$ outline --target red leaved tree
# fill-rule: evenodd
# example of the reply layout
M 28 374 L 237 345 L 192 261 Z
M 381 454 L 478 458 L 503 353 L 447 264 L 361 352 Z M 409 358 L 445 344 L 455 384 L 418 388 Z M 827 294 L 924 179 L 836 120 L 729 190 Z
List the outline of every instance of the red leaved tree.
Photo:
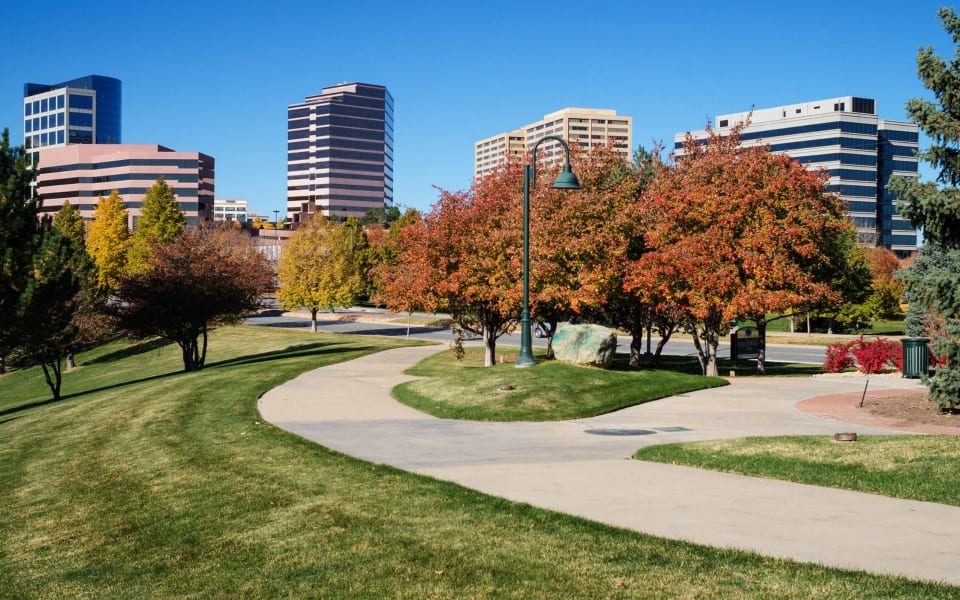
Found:
M 400 229 L 395 249 L 396 263 L 378 265 L 375 275 L 382 298 L 393 311 L 424 310 L 430 312 L 444 311 L 450 313 L 459 328 L 483 336 L 486 348 L 485 363 L 488 367 L 496 362 L 496 339 L 515 327 L 520 313 L 521 295 L 521 214 L 518 200 L 521 187 L 521 171 L 517 164 L 478 181 L 468 192 L 441 192 L 440 199 L 424 217 Z
M 829 283 L 833 270 L 842 267 L 839 241 L 849 234 L 852 226 L 845 220 L 839 198 L 825 193 L 825 177 L 763 147 L 739 148 L 739 127 L 723 137 L 711 130 L 703 144 L 688 136 L 683 155 L 674 166 L 660 170 L 644 194 L 644 254 L 634 261 L 625 288 L 639 290 L 685 311 L 704 374 L 717 375 L 717 346 L 734 318 L 756 319 L 759 329 L 765 328 L 766 313 L 837 301 Z M 764 349 L 761 344 L 759 368 L 763 372 Z

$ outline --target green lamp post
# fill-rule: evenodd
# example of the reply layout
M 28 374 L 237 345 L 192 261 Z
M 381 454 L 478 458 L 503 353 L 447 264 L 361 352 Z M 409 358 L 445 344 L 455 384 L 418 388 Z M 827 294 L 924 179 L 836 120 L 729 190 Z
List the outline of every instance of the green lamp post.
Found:
M 532 149 L 532 164 L 524 165 L 523 182 L 523 302 L 521 318 L 521 349 L 514 365 L 519 368 L 533 366 L 535 362 L 532 352 L 532 340 L 530 316 L 529 289 L 529 202 L 530 191 L 536 187 L 536 155 L 538 146 L 545 141 L 552 140 L 560 143 L 564 149 L 565 157 L 562 171 L 558 175 L 552 187 L 559 189 L 581 189 L 580 184 L 571 168 L 569 158 L 569 148 L 564 140 L 556 136 L 545 136 L 536 142 Z

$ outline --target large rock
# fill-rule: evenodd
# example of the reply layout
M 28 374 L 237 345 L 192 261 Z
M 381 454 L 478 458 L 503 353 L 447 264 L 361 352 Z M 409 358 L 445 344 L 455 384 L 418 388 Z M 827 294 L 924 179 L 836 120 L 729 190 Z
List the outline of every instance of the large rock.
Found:
M 588 365 L 606 368 L 612 363 L 617 346 L 617 338 L 614 330 L 598 325 L 560 323 L 553 337 L 552 344 L 556 359 L 562 361 L 580 365 Z

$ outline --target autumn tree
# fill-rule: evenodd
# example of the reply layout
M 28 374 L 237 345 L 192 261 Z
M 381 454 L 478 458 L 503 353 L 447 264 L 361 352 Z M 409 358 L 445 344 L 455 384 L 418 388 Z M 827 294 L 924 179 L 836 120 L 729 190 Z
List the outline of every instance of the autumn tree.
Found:
M 549 343 L 559 321 L 570 320 L 609 322 L 624 327 L 632 336 L 631 362 L 638 365 L 640 341 L 650 308 L 622 289 L 624 268 L 635 249 L 633 243 L 639 235 L 638 199 L 647 171 L 630 166 L 612 147 L 596 147 L 585 153 L 574 146 L 571 158 L 582 189 L 576 191 L 552 189 L 549 185 L 556 173 L 556 168 L 545 169 L 531 201 L 531 300 L 533 317 L 544 324 Z
M 121 280 L 116 293 L 118 301 L 113 307 L 123 328 L 132 335 L 139 337 L 158 336 L 176 342 L 180 347 L 185 371 L 201 370 L 205 364 L 209 332 L 218 326 L 238 323 L 247 314 L 260 306 L 260 296 L 270 288 L 274 274 L 264 256 L 251 245 L 226 235 L 243 236 L 242 232 L 230 230 L 214 231 L 206 228 L 184 230 L 172 240 L 161 243 L 153 248 L 148 260 L 148 268 Z
M 128 252 L 127 271 L 131 273 L 137 273 L 148 267 L 150 253 L 152 248 L 175 239 L 186 228 L 186 219 L 173 190 L 161 176 L 146 193 L 140 209 L 140 214 L 135 223 L 134 232 Z
M 937 15 L 956 47 L 952 58 L 948 62 L 941 59 L 930 46 L 922 47 L 917 57 L 918 74 L 923 84 L 933 95 L 933 100 L 915 99 L 909 101 L 906 108 L 909 116 L 932 141 L 932 145 L 920 152 L 920 158 L 931 164 L 938 172 L 937 182 L 922 182 L 915 179 L 895 178 L 888 187 L 903 200 L 899 210 L 914 226 L 923 228 L 924 242 L 920 257 L 903 275 L 906 295 L 913 309 L 925 310 L 926 331 L 933 339 L 933 352 L 943 358 L 942 364 L 937 365 L 929 382 L 930 396 L 944 408 L 960 405 L 960 188 L 960 99 L 960 16 L 951 8 L 941 8 Z
M 338 306 L 351 306 L 363 289 L 363 281 L 357 249 L 361 244 L 364 233 L 354 219 L 353 224 L 343 224 L 332 222 L 321 214 L 316 214 L 293 233 L 280 258 L 278 273 L 280 284 L 277 297 L 283 307 L 290 309 L 305 307 L 311 312 L 311 331 L 317 331 L 317 311 Z
M 831 270 L 840 266 L 835 240 L 853 227 L 845 220 L 840 199 L 825 193 L 825 177 L 782 155 L 774 154 L 764 147 L 740 148 L 739 127 L 724 137 L 711 130 L 703 144 L 688 135 L 681 159 L 654 178 L 644 195 L 644 253 L 633 262 L 625 287 L 661 298 L 689 314 L 689 327 L 704 374 L 717 375 L 717 348 L 731 321 L 739 317 L 754 319 L 762 331 L 767 313 L 838 300 L 829 283 Z M 757 369 L 763 371 L 763 345 Z
M 470 190 L 457 192 L 442 191 L 439 200 L 424 217 L 400 229 L 395 265 L 385 264 L 377 268 L 378 286 L 392 311 L 449 312 L 457 327 L 482 336 L 485 344 L 485 363 L 488 367 L 496 362 L 496 340 L 515 327 L 520 313 L 521 295 L 521 213 L 517 209 L 521 187 L 520 168 L 512 166 L 478 180 Z
M 23 148 L 10 146 L 8 129 L 4 129 L 0 137 L 0 374 L 5 373 L 7 357 L 18 342 L 21 323 L 17 313 L 17 307 L 29 276 L 32 257 L 34 237 L 37 230 L 37 206 L 31 190 L 30 182 L 32 177 L 27 156 Z
M 128 225 L 129 217 L 122 198 L 117 190 L 113 190 L 107 198 L 100 196 L 93 212 L 93 217 L 86 240 L 86 246 L 98 269 L 98 284 L 106 290 L 114 289 L 125 272 L 131 243 L 131 236 Z

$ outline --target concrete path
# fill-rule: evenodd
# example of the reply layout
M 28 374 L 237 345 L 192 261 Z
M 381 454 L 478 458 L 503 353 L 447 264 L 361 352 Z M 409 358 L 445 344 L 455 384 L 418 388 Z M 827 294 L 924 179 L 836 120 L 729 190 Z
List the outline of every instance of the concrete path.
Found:
M 892 433 L 804 414 L 792 407 L 796 401 L 821 394 L 856 391 L 864 385 L 858 381 L 793 378 L 734 379 L 731 386 L 673 397 L 594 418 L 546 423 L 486 423 L 437 419 L 395 402 L 389 394 L 392 387 L 411 378 L 401 372 L 439 347 L 399 348 L 309 372 L 263 395 L 258 406 L 265 420 L 325 446 L 353 456 L 450 481 L 494 495 L 664 537 L 724 547 L 734 547 L 797 560 L 960 585 L 960 508 L 799 484 L 630 460 L 632 453 L 641 446 L 683 441 L 777 434 Z M 915 381 L 897 379 L 871 383 L 872 387 L 916 387 Z

